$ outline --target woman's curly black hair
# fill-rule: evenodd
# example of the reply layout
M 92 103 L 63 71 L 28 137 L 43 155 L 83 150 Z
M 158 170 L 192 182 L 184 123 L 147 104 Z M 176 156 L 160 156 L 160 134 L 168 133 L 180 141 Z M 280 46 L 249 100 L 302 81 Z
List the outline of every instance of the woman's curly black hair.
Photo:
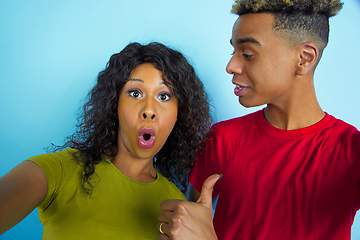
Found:
M 209 111 L 209 105 L 203 85 L 195 73 L 193 68 L 182 54 L 159 43 L 154 42 L 147 45 L 142 45 L 138 43 L 131 43 L 118 53 L 112 55 L 104 70 L 99 73 L 96 85 L 89 93 L 77 126 L 75 133 L 68 137 L 67 141 L 61 148 L 69 147 L 78 149 L 76 159 L 83 168 L 82 177 L 82 189 L 89 194 L 94 184 L 90 183 L 97 163 L 105 160 L 104 156 L 113 157 L 118 153 L 118 127 L 119 121 L 117 115 L 118 100 L 120 91 L 128 80 L 133 69 L 137 66 L 144 63 L 151 63 L 162 72 L 163 79 L 170 83 L 171 89 L 178 100 L 178 115 L 176 123 L 164 146 L 155 156 L 154 165 L 160 173 L 176 184 L 184 192 L 188 183 L 188 174 L 193 165 L 198 149 L 203 142 L 212 122 Z

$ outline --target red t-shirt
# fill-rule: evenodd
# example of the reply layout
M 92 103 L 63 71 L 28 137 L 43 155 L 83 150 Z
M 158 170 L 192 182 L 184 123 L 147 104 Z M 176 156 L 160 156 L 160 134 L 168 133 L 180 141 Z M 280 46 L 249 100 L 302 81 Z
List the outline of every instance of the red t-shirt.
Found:
M 205 151 L 200 154 L 190 175 L 190 182 L 199 192 L 205 179 L 212 174 L 223 174 L 223 178 L 215 185 L 214 196 L 219 195 L 214 217 L 214 226 L 219 239 L 231 240 L 236 239 L 264 239 L 269 240 L 310 239 L 350 239 L 351 229 L 355 214 L 360 206 L 359 186 L 360 180 L 360 132 L 354 127 L 327 114 L 321 121 L 312 126 L 297 130 L 280 130 L 269 124 L 265 119 L 262 110 L 248 115 L 214 124 L 212 134 Z

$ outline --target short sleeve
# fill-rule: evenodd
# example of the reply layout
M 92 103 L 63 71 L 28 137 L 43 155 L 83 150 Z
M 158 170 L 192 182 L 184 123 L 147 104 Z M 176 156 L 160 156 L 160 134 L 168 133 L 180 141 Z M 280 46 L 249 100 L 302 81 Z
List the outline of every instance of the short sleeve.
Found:
M 42 203 L 38 208 L 40 211 L 44 211 L 51 203 L 55 199 L 59 192 L 67 182 L 70 177 L 74 172 L 78 165 L 73 159 L 74 149 L 68 149 L 56 153 L 52 153 L 44 154 L 29 158 L 25 161 L 31 161 L 37 164 L 41 167 L 44 172 L 46 176 L 48 187 L 48 192 L 46 197 Z
M 354 157 L 355 161 L 356 163 L 357 161 L 359 168 L 358 166 L 359 171 L 358 173 L 359 178 L 357 194 L 357 203 L 356 210 L 357 212 L 360 208 L 360 132 L 358 131 L 356 131 L 352 140 L 352 146 L 353 152 L 352 156 Z

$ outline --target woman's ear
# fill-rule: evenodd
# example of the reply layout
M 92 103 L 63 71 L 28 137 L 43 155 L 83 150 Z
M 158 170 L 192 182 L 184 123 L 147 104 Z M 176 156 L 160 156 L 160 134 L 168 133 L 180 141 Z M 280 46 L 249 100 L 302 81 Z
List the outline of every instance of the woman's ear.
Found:
M 299 75 L 303 75 L 307 74 L 310 70 L 314 70 L 315 67 L 317 63 L 319 55 L 319 51 L 318 48 L 315 43 L 311 42 L 308 42 L 301 44 L 299 48 L 299 59 L 298 61 L 296 73 Z

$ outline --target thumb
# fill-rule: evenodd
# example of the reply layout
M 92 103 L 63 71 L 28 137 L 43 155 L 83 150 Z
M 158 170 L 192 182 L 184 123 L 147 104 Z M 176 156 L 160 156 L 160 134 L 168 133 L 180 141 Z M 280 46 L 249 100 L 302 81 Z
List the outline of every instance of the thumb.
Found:
M 197 203 L 200 203 L 206 206 L 207 208 L 212 209 L 212 196 L 213 188 L 216 183 L 222 176 L 223 175 L 215 174 L 210 176 L 204 181 L 199 199 L 198 198 Z

